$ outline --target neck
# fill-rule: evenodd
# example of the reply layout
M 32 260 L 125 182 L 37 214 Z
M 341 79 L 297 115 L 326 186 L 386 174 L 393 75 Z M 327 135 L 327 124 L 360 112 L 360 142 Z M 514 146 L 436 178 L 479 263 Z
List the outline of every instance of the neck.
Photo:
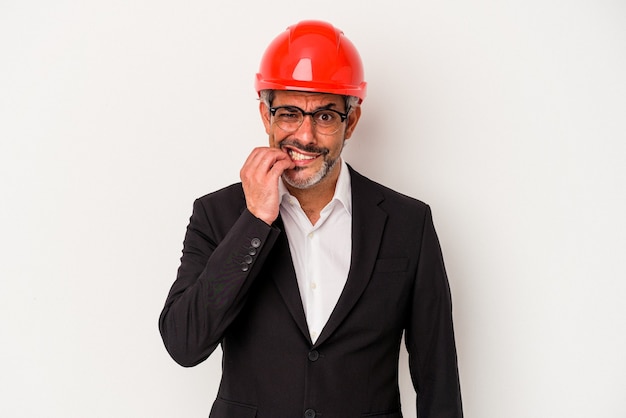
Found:
M 297 198 L 303 210 L 313 225 L 319 220 L 321 211 L 332 199 L 334 195 L 340 171 L 341 163 L 338 163 L 330 173 L 321 181 L 317 184 L 307 189 L 299 189 L 291 186 L 285 183 L 285 185 L 290 194 Z

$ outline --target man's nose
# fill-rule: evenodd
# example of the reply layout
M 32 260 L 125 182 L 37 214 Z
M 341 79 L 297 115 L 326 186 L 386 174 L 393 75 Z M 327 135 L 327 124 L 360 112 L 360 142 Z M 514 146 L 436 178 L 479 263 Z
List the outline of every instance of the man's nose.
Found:
M 312 115 L 305 115 L 301 124 L 296 132 L 297 132 L 299 138 L 307 143 L 314 142 L 315 134 L 315 125 L 313 121 Z

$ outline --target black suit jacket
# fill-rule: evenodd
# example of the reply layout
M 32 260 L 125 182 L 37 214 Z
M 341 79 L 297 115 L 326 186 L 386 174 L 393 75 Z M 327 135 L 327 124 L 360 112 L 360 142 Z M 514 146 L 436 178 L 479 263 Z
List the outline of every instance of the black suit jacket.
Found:
M 247 211 L 241 184 L 236 184 L 198 199 L 195 204 L 185 238 L 181 265 L 160 317 L 160 329 L 167 351 L 182 366 L 193 366 L 204 361 L 220 343 L 223 351 L 223 371 L 218 395 L 210 414 L 211 418 L 303 418 L 401 417 L 398 377 L 398 361 L 402 334 L 405 330 L 411 375 L 417 394 L 417 409 L 419 418 L 461 418 L 462 413 L 449 288 L 439 245 L 428 205 L 372 182 L 350 168 L 353 199 L 352 259 L 347 283 L 333 312 L 315 344 L 311 342 L 286 236 L 280 218 L 270 227 Z

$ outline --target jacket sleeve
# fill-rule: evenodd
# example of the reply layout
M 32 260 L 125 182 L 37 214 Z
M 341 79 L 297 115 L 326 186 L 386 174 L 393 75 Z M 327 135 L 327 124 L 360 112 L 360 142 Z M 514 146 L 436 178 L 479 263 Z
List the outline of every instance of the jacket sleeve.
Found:
M 463 418 L 458 369 L 452 315 L 451 295 L 439 242 L 433 224 L 430 208 L 428 208 L 425 217 L 412 304 L 412 311 L 405 335 L 412 380 L 417 394 L 417 414 L 419 418 Z
M 270 226 L 252 215 L 248 210 L 244 210 L 222 237 L 212 225 L 217 221 L 207 214 L 207 209 L 200 200 L 196 200 L 184 240 L 183 253 L 176 280 L 172 286 L 159 319 L 159 327 L 164 344 L 172 358 L 181 365 L 187 367 L 194 366 L 205 360 L 217 347 L 229 325 L 233 322 L 244 305 L 249 290 L 280 231 L 275 227 Z

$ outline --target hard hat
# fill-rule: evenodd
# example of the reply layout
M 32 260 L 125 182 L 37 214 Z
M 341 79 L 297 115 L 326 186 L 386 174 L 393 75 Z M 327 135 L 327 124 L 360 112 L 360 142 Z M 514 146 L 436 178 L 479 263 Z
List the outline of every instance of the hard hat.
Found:
M 306 91 L 356 96 L 362 101 L 366 95 L 366 84 L 360 55 L 352 43 L 346 38 L 341 30 L 328 23 L 322 21 L 308 20 L 289 27 L 272 41 L 266 50 L 262 58 L 259 71 L 256 75 L 255 86 L 257 93 L 264 89 Z

